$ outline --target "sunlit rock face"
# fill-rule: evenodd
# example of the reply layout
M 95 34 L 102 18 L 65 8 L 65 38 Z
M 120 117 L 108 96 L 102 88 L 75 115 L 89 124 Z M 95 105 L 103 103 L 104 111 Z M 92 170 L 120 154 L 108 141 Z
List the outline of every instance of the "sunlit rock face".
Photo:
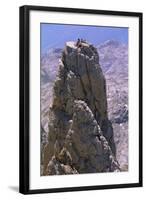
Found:
M 114 139 L 113 128 L 111 123 L 108 118 L 106 84 L 105 78 L 102 72 L 102 70 L 99 64 L 99 56 L 97 50 L 93 45 L 88 43 L 85 41 L 79 41 L 77 42 L 71 41 L 67 42 L 62 54 L 59 65 L 59 69 L 53 87 L 53 91 L 52 100 L 49 111 L 48 134 L 47 143 L 43 151 L 43 175 L 76 174 L 85 173 L 108 172 L 119 171 L 120 169 L 116 159 L 116 151 Z

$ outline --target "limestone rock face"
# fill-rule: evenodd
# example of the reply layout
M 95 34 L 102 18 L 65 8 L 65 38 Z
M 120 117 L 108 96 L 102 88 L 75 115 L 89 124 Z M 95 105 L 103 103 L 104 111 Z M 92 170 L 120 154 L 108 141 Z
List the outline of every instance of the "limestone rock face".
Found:
M 107 109 L 106 82 L 99 63 L 99 56 L 96 48 L 92 45 L 82 41 L 78 46 L 75 42 L 67 42 L 62 55 L 60 62 L 58 75 L 54 84 L 53 97 L 52 105 L 51 105 L 49 113 L 48 138 L 48 142 L 44 149 L 43 164 L 43 175 L 64 174 L 89 173 L 115 171 L 119 170 L 119 166 L 116 160 L 116 151 L 113 136 L 113 130 L 111 122 L 108 120 Z

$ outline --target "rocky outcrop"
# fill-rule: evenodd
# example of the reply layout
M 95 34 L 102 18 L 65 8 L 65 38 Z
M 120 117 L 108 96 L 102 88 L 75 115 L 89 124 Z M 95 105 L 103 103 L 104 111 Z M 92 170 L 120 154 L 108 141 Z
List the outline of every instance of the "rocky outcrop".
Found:
M 116 152 L 113 134 L 113 130 L 111 122 L 108 120 L 107 109 L 106 82 L 100 66 L 98 52 L 94 46 L 83 41 L 78 44 L 74 42 L 67 42 L 60 61 L 59 70 L 58 75 L 54 84 L 53 93 L 53 100 L 49 112 L 48 142 L 44 149 L 43 160 L 43 175 L 64 174 L 89 173 L 115 171 L 120 170 L 116 158 Z

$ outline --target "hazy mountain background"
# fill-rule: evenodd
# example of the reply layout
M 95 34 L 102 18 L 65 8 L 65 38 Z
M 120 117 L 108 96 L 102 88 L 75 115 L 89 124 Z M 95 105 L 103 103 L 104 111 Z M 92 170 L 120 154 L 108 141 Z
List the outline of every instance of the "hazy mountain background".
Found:
M 96 46 L 99 54 L 100 62 L 103 71 L 106 78 L 107 93 L 108 107 L 108 112 L 109 118 L 112 122 L 114 130 L 114 136 L 117 149 L 117 158 L 122 168 L 126 170 L 128 169 L 128 45 L 115 40 L 109 40 L 97 45 Z M 46 142 L 47 138 L 48 126 L 48 116 L 49 106 L 52 100 L 52 90 L 55 79 L 58 69 L 58 65 L 60 57 L 62 52 L 62 48 L 58 48 L 54 47 L 55 48 L 50 48 L 45 51 L 41 56 L 41 124 L 44 130 L 42 133 L 42 144 Z

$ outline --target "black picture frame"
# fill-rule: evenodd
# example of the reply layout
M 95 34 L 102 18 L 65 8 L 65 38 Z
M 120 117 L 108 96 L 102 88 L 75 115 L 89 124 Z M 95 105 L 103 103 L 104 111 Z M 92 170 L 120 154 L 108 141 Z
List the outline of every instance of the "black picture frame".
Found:
M 19 138 L 20 140 L 19 147 L 20 163 L 19 161 L 20 166 L 19 183 L 19 189 L 20 193 L 24 194 L 45 193 L 59 192 L 76 191 L 90 190 L 107 189 L 121 188 L 140 187 L 142 186 L 143 179 L 142 170 L 142 142 L 143 144 L 142 135 L 142 42 L 143 44 L 142 37 L 142 20 L 143 18 L 142 13 L 134 12 L 113 11 L 101 10 L 79 9 L 71 8 L 55 7 L 33 6 L 21 6 L 20 9 L 20 25 L 19 23 L 20 31 L 20 85 L 19 83 L 20 88 L 19 93 L 20 91 L 20 122 L 19 120 L 20 130 Z M 50 12 L 54 11 L 58 12 L 77 13 L 92 14 L 99 15 L 97 14 L 105 15 L 120 16 L 139 17 L 139 181 L 138 183 L 120 184 L 95 186 L 87 186 L 75 187 L 47 189 L 37 189 L 31 190 L 29 187 L 29 176 L 30 178 L 29 169 L 29 160 L 30 158 L 29 153 L 30 149 L 29 144 L 29 131 L 30 123 L 29 118 L 30 120 L 29 114 L 30 104 L 29 99 L 30 85 L 29 76 L 30 72 L 29 63 L 30 58 L 29 55 L 29 44 L 30 40 L 29 35 L 29 19 L 31 10 L 35 10 L 39 11 Z

